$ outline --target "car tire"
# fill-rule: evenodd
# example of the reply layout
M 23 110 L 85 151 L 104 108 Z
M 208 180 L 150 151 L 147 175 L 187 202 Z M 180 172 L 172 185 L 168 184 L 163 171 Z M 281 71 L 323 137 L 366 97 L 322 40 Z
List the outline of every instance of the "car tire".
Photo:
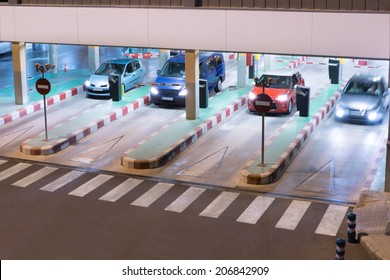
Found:
M 216 85 L 214 89 L 215 92 L 220 92 L 222 89 L 222 78 L 219 78 Z
M 286 113 L 288 115 L 292 112 L 293 104 L 292 100 L 290 98 L 290 101 L 289 101 Z

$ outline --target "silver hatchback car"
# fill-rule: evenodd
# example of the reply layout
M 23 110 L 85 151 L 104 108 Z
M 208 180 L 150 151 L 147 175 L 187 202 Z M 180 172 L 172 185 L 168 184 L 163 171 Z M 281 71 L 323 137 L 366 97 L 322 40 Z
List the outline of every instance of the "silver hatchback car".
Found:
M 135 87 L 142 82 L 146 71 L 142 63 L 139 59 L 115 59 L 104 62 L 90 77 L 85 83 L 86 87 L 86 91 L 88 96 L 103 96 L 108 97 L 110 96 L 109 87 L 109 79 L 110 75 L 120 75 L 121 77 L 122 89 L 124 86 L 124 92 L 125 92 Z

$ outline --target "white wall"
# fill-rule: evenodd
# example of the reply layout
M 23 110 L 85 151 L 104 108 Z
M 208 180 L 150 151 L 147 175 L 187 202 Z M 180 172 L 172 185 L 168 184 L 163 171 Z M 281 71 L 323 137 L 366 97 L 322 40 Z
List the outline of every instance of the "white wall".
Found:
M 74 7 L 38 7 L 16 6 L 0 6 L 0 41 L 9 41 L 123 46 L 177 49 L 191 49 L 267 53 L 294 54 L 315 56 L 354 57 L 378 59 L 390 59 L 390 14 L 358 13 L 337 13 L 235 10 L 203 9 L 178 9 Z

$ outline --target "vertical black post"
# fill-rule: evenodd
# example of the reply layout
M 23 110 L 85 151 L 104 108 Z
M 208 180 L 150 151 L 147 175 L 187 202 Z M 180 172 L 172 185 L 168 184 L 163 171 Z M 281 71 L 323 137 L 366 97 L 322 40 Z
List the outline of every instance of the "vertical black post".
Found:
M 45 129 L 45 139 L 43 140 L 48 141 L 49 141 L 47 127 L 47 120 L 46 105 L 46 99 L 44 94 L 43 97 L 44 109 L 44 113 Z
M 345 251 L 345 247 L 346 243 L 345 239 L 339 238 L 336 241 L 336 255 L 335 259 L 338 260 L 344 260 Z
M 356 238 L 356 214 L 352 212 L 351 212 L 347 214 L 348 222 L 348 237 L 347 241 L 350 243 L 356 243 L 358 242 Z

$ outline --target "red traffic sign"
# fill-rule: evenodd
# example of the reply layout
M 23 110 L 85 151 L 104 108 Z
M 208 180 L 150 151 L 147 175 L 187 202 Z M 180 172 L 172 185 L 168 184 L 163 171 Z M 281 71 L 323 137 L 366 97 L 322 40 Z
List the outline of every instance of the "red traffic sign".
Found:
M 270 111 L 273 102 L 271 97 L 269 95 L 262 93 L 257 95 L 254 101 L 254 107 L 257 112 L 262 113 L 266 113 Z
M 41 94 L 41 95 L 45 95 L 49 93 L 51 89 L 51 85 L 49 81 L 48 80 L 44 78 L 41 78 L 36 81 L 36 88 L 37 92 Z

